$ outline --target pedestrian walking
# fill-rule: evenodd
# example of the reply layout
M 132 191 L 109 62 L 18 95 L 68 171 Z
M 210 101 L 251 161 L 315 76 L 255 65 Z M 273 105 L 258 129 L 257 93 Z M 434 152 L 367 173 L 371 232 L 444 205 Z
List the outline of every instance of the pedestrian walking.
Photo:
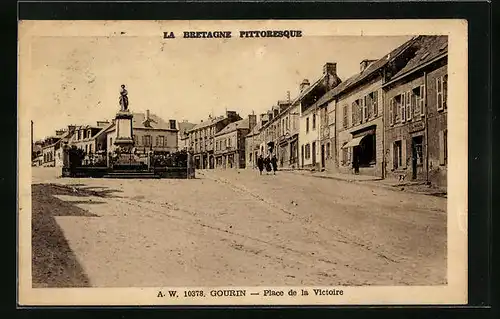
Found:
M 267 174 L 268 174 L 272 171 L 271 160 L 269 156 L 267 156 L 264 162 L 265 163 L 266 173 Z
M 273 170 L 273 174 L 275 175 L 277 170 L 277 159 L 275 155 L 273 155 L 271 159 L 271 165 Z
M 262 156 L 263 155 L 259 155 L 258 159 L 257 160 L 257 164 L 260 174 L 261 176 L 264 169 L 264 160 Z

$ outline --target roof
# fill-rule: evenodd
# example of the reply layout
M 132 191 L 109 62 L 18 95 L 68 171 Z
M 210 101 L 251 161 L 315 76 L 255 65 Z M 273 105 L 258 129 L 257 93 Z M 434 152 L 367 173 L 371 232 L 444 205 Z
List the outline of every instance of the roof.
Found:
M 258 122 L 260 123 L 257 123 L 247 136 L 253 136 L 259 134 L 262 127 L 262 122 Z
M 214 135 L 217 136 L 222 135 L 235 131 L 239 129 L 249 129 L 249 120 L 250 119 L 246 118 L 229 124 L 216 134 Z
M 196 124 L 187 122 L 180 122 L 178 123 L 179 131 L 181 134 L 182 135 L 186 134 L 187 132 L 193 128 Z
M 150 113 L 149 118 L 151 121 L 150 123 L 151 127 L 145 126 L 144 123 L 146 119 L 146 115 L 143 113 L 133 113 L 133 128 L 146 129 L 170 130 L 178 130 L 176 129 L 172 129 L 170 128 L 170 124 L 158 116 L 154 114 Z
M 192 129 L 191 127 L 190 131 L 196 130 L 210 126 L 219 122 L 225 119 L 225 117 L 224 116 L 221 116 L 217 117 L 203 121 L 198 124 L 196 124 Z
M 444 56 L 448 51 L 448 36 L 418 36 L 414 41 L 412 45 L 416 48 L 414 55 L 407 61 L 406 65 L 393 76 L 391 77 L 394 79 L 399 77 L 430 61 L 431 61 L 440 56 Z
M 365 70 L 350 77 L 328 92 L 321 98 L 315 104 L 320 105 L 324 103 L 348 89 L 353 87 L 360 82 L 364 80 L 385 66 L 393 59 L 407 49 L 413 42 L 415 38 L 412 38 L 383 57 L 369 65 Z

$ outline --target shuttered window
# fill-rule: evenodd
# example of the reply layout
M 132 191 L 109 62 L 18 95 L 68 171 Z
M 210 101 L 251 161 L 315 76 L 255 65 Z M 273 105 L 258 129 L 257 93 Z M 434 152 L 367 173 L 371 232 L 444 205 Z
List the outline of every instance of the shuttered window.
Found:
M 372 99 L 373 113 L 374 117 L 378 116 L 378 91 L 374 91 L 372 94 Z
M 401 94 L 400 112 L 401 114 L 401 122 L 403 122 L 403 124 L 406 120 L 406 112 L 405 93 Z
M 443 88 L 443 108 L 446 109 L 447 109 L 447 93 L 448 83 L 447 85 L 448 80 L 448 76 L 447 74 L 443 76 L 443 84 L 442 82 Z
M 409 92 L 406 92 L 406 108 L 407 120 L 410 121 L 411 121 L 412 117 L 412 112 L 413 114 L 411 102 L 412 100 L 412 96 L 411 91 L 407 91 Z
M 368 118 L 368 113 L 366 101 L 366 95 L 365 97 L 359 100 L 361 105 L 362 113 L 362 121 L 359 122 L 366 121 Z
M 393 126 L 394 124 L 394 104 L 395 100 L 392 98 L 390 99 L 389 108 L 389 122 L 390 126 Z
M 436 96 L 437 110 L 440 111 L 444 109 L 443 96 L 443 81 L 442 77 L 437 77 L 436 80 Z
M 419 93 L 420 100 L 419 98 L 420 113 L 421 117 L 424 117 L 425 113 L 425 94 L 426 94 L 425 90 L 425 86 L 423 85 L 421 85 L 420 88 L 420 95 Z
M 343 106 L 343 127 L 346 128 L 348 127 L 348 119 L 347 104 Z

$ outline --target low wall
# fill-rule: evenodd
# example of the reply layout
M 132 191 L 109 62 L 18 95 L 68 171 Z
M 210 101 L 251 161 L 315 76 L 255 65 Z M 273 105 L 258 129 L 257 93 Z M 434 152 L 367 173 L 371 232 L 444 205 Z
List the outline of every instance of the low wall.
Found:
M 67 167 L 63 167 L 62 170 L 62 177 L 86 177 L 101 178 L 105 176 L 110 170 L 109 168 L 105 167 L 76 167 L 71 170 L 71 169 Z
M 185 167 L 163 167 L 159 168 L 155 168 L 153 169 L 154 173 L 158 175 L 162 178 L 181 179 L 185 179 L 190 178 L 188 173 L 188 169 Z

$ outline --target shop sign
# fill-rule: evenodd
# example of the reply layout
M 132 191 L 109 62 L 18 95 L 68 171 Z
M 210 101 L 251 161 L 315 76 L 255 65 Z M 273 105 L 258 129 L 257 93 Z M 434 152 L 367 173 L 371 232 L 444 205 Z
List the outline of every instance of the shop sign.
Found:
M 422 121 L 419 121 L 415 122 L 411 122 L 409 126 L 409 132 L 411 133 L 419 131 L 424 130 L 425 126 L 424 122 Z

